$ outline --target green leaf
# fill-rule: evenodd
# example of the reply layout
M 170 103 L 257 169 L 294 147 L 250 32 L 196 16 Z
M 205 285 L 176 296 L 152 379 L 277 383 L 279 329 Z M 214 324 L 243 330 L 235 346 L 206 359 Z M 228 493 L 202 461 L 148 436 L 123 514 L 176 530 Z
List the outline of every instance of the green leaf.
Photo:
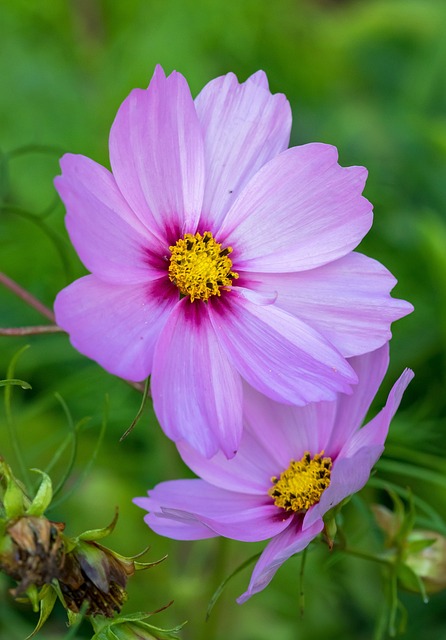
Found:
M 27 382 L 19 379 L 7 379 L 3 380 L 0 380 L 0 387 L 10 385 L 20 386 L 23 389 L 32 389 L 31 385 Z
M 441 486 L 442 488 L 446 488 L 446 478 L 445 474 L 441 473 L 403 462 L 381 459 L 378 463 L 380 469 L 387 472 L 401 476 L 405 476 Z
M 13 385 L 5 385 L 4 400 L 6 419 L 6 424 L 14 453 L 18 463 L 23 480 L 28 490 L 31 490 L 31 484 L 27 468 L 24 461 L 15 424 L 13 419 L 12 406 L 12 393 Z M 17 362 L 24 352 L 29 349 L 30 345 L 25 345 L 15 353 L 11 360 L 7 370 L 6 379 L 15 379 L 14 375 Z
M 10 190 L 9 171 L 8 162 L 8 156 L 0 150 L 0 202 L 4 202 L 7 198 Z
M 419 518 L 418 521 L 422 521 L 423 527 L 429 529 L 431 528 L 436 530 L 446 536 L 446 524 L 442 517 L 431 505 L 421 498 L 417 496 L 413 496 L 413 501 L 416 508 L 424 512 L 428 517 L 423 519 Z M 369 479 L 368 485 L 374 487 L 386 490 L 387 491 L 392 490 L 400 496 L 406 499 L 408 499 L 411 493 L 409 490 L 387 480 L 383 480 L 375 476 Z
M 39 215 L 35 214 L 14 205 L 7 204 L 0 206 L 0 211 L 4 211 L 11 214 L 32 222 L 35 225 L 43 232 L 53 245 L 60 258 L 67 280 L 71 280 L 71 266 L 67 256 L 67 245 L 65 240 L 48 225 L 46 221 L 42 219 Z
M 143 413 L 144 408 L 147 400 L 150 394 L 149 392 L 150 386 L 149 378 L 146 378 L 145 385 L 143 393 L 142 401 L 138 411 L 135 417 L 132 422 L 128 428 L 120 438 L 120 443 L 128 436 L 138 423 Z
M 237 575 L 248 566 L 257 560 L 260 557 L 261 553 L 260 551 L 259 553 L 255 554 L 249 558 L 236 568 L 228 577 L 223 580 L 212 596 L 209 602 L 206 613 L 206 619 L 207 621 L 212 610 L 224 589 L 231 579 Z
M 61 503 L 65 501 L 70 495 L 76 491 L 90 471 L 96 459 L 104 438 L 107 426 L 109 402 L 108 395 L 105 396 L 103 418 L 99 435 L 94 449 L 90 459 L 83 469 L 76 482 L 72 484 L 70 490 L 65 492 L 63 496 L 53 501 L 51 508 L 59 507 Z

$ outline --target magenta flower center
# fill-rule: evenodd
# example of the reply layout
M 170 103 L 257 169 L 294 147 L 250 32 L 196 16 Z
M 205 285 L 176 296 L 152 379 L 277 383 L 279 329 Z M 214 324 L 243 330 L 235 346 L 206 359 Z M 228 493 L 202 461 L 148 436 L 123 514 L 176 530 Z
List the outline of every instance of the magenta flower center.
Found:
M 214 239 L 212 233 L 207 231 L 202 235 L 198 232 L 194 235 L 187 233 L 173 245 L 169 247 L 171 254 L 168 272 L 170 280 L 176 285 L 183 296 L 189 296 L 191 301 L 198 300 L 206 301 L 213 295 L 221 296 L 221 289 L 226 290 L 231 286 L 232 280 L 239 277 L 236 272 L 231 271 L 232 262 L 228 256 L 232 251 L 232 246 L 222 249 L 221 244 Z
M 300 461 L 291 461 L 289 467 L 278 477 L 271 477 L 273 485 L 267 493 L 274 499 L 274 504 L 289 511 L 299 512 L 307 510 L 319 501 L 323 492 L 330 484 L 332 461 L 330 457 L 323 457 L 323 451 L 313 457 L 313 459 L 307 450 Z

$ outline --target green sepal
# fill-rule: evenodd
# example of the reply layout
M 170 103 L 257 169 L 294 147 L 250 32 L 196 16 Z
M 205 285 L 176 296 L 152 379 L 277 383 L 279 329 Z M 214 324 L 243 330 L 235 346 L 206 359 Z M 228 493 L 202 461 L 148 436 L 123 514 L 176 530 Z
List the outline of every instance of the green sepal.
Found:
M 410 537 L 406 546 L 407 553 L 410 555 L 418 553 L 431 546 L 436 542 L 436 538 L 427 538 L 415 540 L 410 540 Z
M 26 589 L 25 594 L 27 599 L 31 604 L 33 611 L 36 612 L 40 610 L 40 604 L 41 594 L 38 589 L 36 585 L 32 584 Z M 41 590 L 44 591 L 45 587 Z
M 409 591 L 414 592 L 420 594 L 424 603 L 428 603 L 429 599 L 426 590 L 425 586 L 421 578 L 406 564 L 402 564 L 398 567 L 397 576 L 400 582 L 401 586 Z
M 24 501 L 24 495 L 23 491 L 12 476 L 13 475 L 7 475 L 7 482 L 3 497 L 3 503 L 6 519 L 10 520 L 22 516 L 24 513 L 25 508 Z
M 38 623 L 33 631 L 25 640 L 29 640 L 34 637 L 37 632 L 41 629 L 48 618 L 52 611 L 57 598 L 57 595 L 53 588 L 49 585 L 44 585 L 41 590 L 39 595 L 40 603 L 40 614 Z
M 111 523 L 106 527 L 99 529 L 94 529 L 86 531 L 81 534 L 75 538 L 75 542 L 82 541 L 82 540 L 91 542 L 99 540 L 106 537 L 112 533 L 116 525 L 118 518 L 118 510 L 116 509 L 115 515 Z
M 91 640 L 132 640 L 146 638 L 146 640 L 155 639 L 151 634 L 155 632 L 157 640 L 173 640 L 177 638 L 179 633 L 186 623 L 177 626 L 171 629 L 163 629 L 143 621 L 149 618 L 170 606 L 172 602 L 156 611 L 152 612 L 138 612 L 131 614 L 121 615 L 111 620 L 97 616 L 91 619 L 91 623 L 95 632 Z M 147 632 L 151 635 L 141 635 L 142 632 Z
M 334 548 L 333 547 L 335 536 L 336 538 L 337 528 L 336 518 L 333 514 L 332 516 L 326 519 L 324 517 L 324 523 L 325 525 L 323 533 L 324 533 L 327 543 L 330 549 Z
M 116 556 L 123 560 L 128 560 L 134 561 L 134 563 L 135 571 L 148 569 L 156 566 L 167 559 L 168 555 L 167 554 L 158 560 L 151 562 L 137 562 L 133 560 L 135 557 L 139 557 L 143 554 L 139 554 L 136 556 L 125 558 L 115 553 Z M 145 553 L 146 551 L 142 552 Z
M 53 496 L 51 479 L 47 474 L 39 469 L 32 469 L 32 471 L 41 475 L 42 476 L 42 480 L 34 498 L 26 511 L 26 515 L 33 516 L 42 516 L 50 504 Z

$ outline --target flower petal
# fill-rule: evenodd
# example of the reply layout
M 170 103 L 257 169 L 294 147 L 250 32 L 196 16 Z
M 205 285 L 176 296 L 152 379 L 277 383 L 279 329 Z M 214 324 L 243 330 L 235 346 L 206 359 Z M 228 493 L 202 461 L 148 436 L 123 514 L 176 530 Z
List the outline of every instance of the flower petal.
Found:
M 309 509 L 305 516 L 303 524 L 303 530 L 310 528 L 325 515 L 327 511 L 339 504 L 346 498 L 362 489 L 369 479 L 372 468 L 383 452 L 384 445 L 363 448 L 353 456 L 348 458 L 341 458 L 335 461 L 333 465 L 329 487 L 324 491 L 319 502 Z
M 272 95 L 269 91 L 265 74 L 259 72 L 240 85 L 235 75 L 231 73 L 213 80 L 206 85 L 195 100 L 196 110 L 203 130 L 206 167 L 206 181 L 203 210 L 209 214 L 215 229 L 219 227 L 223 218 L 236 198 L 252 176 L 268 161 L 288 147 L 291 125 L 291 113 L 288 101 L 283 94 Z
M 222 452 L 218 452 L 209 460 L 186 442 L 179 442 L 177 446 L 180 454 L 186 465 L 207 482 L 224 489 L 234 491 L 242 491 L 248 494 L 266 495 L 271 485 L 271 477 L 277 474 L 277 465 L 274 460 L 274 455 L 263 447 L 259 442 L 256 434 L 249 433 L 245 425 L 237 455 L 228 460 Z
M 394 385 L 388 397 L 385 407 L 366 425 L 354 434 L 352 438 L 346 442 L 339 455 L 349 457 L 353 455 L 363 447 L 384 445 L 387 435 L 390 423 L 398 408 L 404 393 L 408 385 L 415 375 L 411 369 L 405 369 L 403 373 Z
M 327 338 L 346 358 L 375 350 L 391 338 L 390 323 L 413 311 L 412 305 L 405 301 L 392 298 L 390 292 L 397 282 L 389 271 L 377 261 L 356 252 L 352 252 L 342 258 L 323 266 L 308 271 L 282 274 L 246 274 L 247 282 L 257 291 L 264 293 L 277 292 L 277 305 L 306 322 Z
M 205 303 L 190 302 L 188 298 L 183 298 L 180 302 L 164 328 L 156 349 L 151 386 L 155 412 L 166 435 L 176 441 L 185 440 L 206 457 L 211 457 L 221 448 L 227 457 L 232 457 L 237 450 L 242 432 L 242 390 L 240 377 L 228 359 L 209 320 Z
M 66 224 L 72 243 L 85 266 L 99 277 L 110 282 L 116 282 L 130 284 L 160 277 L 156 254 L 159 250 L 159 241 L 153 237 L 149 230 L 142 225 L 130 208 L 117 187 L 112 174 L 103 167 L 86 157 L 80 155 L 66 154 L 61 160 L 62 175 L 55 178 L 55 186 L 67 209 Z
M 143 508 L 151 512 L 152 516 L 148 524 L 158 533 L 163 534 L 164 520 L 174 520 L 183 524 L 182 533 L 191 524 L 195 534 L 197 520 L 214 532 L 229 538 L 244 541 L 256 541 L 263 540 L 275 535 L 288 526 L 289 517 L 282 514 L 267 496 L 254 496 L 225 490 L 211 485 L 201 480 L 196 479 L 165 482 L 158 485 L 149 493 L 149 498 L 138 498 L 134 502 Z
M 346 442 L 333 466 L 329 487 L 323 492 L 320 502 L 312 507 L 307 513 L 304 520 L 303 528 L 310 527 L 317 518 L 321 517 L 330 509 L 338 504 L 347 497 L 359 491 L 366 483 L 373 467 L 383 451 L 390 423 L 399 405 L 404 392 L 414 375 L 410 369 L 406 369 L 392 388 L 385 406 L 367 425 L 355 433 Z
M 236 600 L 240 604 L 245 602 L 253 595 L 264 589 L 271 581 L 277 571 L 280 567 L 288 558 L 304 549 L 322 530 L 324 525 L 322 519 L 320 519 L 304 532 L 301 527 L 301 518 L 295 518 L 294 522 L 283 531 L 272 539 L 267 546 L 261 556 L 254 569 L 247 591 Z
M 346 361 L 321 337 L 312 329 L 295 318 L 273 305 L 264 306 L 253 304 L 242 289 L 233 287 L 230 293 L 209 306 L 209 312 L 212 323 L 220 341 L 238 371 L 247 382 L 262 393 L 277 401 L 301 405 L 309 402 L 335 398 L 335 391 L 350 392 L 349 384 L 356 382 L 356 376 Z
M 325 449 L 330 435 L 336 412 L 336 402 L 319 402 L 297 407 L 275 402 L 245 383 L 243 387 L 243 405 L 244 427 L 241 442 L 236 456 L 228 461 L 222 453 L 218 453 L 209 460 L 185 443 L 178 443 L 178 449 L 186 465 L 202 478 L 213 485 L 229 490 L 255 494 L 266 495 L 272 485 L 271 478 L 278 475 L 288 467 L 291 459 L 299 460 L 308 450 L 313 456 Z
M 382 348 L 348 360 L 358 376 L 358 383 L 350 396 L 339 394 L 337 402 L 336 415 L 331 436 L 327 441 L 326 451 L 333 459 L 337 457 L 343 446 L 362 425 L 368 410 L 385 376 L 389 362 L 389 345 L 387 342 Z
M 204 160 L 202 135 L 191 95 L 186 81 L 180 73 L 173 72 L 167 79 L 158 65 L 147 90 L 134 89 L 120 107 L 110 132 L 110 159 L 114 175 L 120 190 L 138 217 L 151 228 L 156 227 L 161 238 L 173 243 L 185 232 L 195 232 L 201 209 L 204 186 Z
M 168 517 L 160 511 L 150 511 L 144 518 L 145 523 L 157 534 L 166 537 L 177 540 L 200 540 L 208 538 L 217 537 L 218 534 L 202 523 L 195 515 L 183 513 L 182 517 L 175 518 L 173 517 Z M 139 507 L 149 510 L 150 498 L 136 498 L 132 501 Z
M 326 449 L 326 445 L 330 436 L 336 413 L 336 402 L 313 402 L 303 406 L 293 406 L 275 402 L 251 387 L 244 385 L 244 433 L 250 434 L 258 442 L 269 457 L 269 478 L 280 475 L 288 466 L 292 459 L 299 461 L 307 450 L 313 456 Z M 243 437 L 236 459 L 244 449 Z M 345 394 L 339 394 L 342 398 Z
M 54 306 L 57 324 L 69 333 L 71 342 L 77 350 L 96 361 L 109 372 L 129 380 L 138 381 L 143 380 L 151 373 L 154 349 L 162 327 L 175 304 L 175 297 L 170 294 L 168 286 L 160 280 L 149 283 L 134 285 L 117 285 L 104 282 L 92 275 L 77 280 L 60 292 L 56 298 Z
M 311 269 L 342 257 L 357 246 L 372 225 L 372 205 L 361 196 L 367 171 L 361 167 L 350 167 L 344 168 L 337 164 L 337 150 L 329 145 L 315 143 L 292 148 L 278 155 L 259 170 L 242 192 L 229 211 L 218 234 L 219 241 L 234 248 L 232 256 L 235 270 L 277 273 Z

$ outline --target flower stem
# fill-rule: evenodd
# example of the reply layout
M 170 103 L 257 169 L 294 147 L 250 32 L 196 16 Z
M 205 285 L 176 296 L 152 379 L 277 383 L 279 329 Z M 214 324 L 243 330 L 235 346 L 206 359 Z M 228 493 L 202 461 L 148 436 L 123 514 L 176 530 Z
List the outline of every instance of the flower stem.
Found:
M 389 565 L 390 561 L 385 558 L 381 557 L 354 549 L 348 548 L 339 548 L 338 551 L 363 559 L 380 563 L 381 564 Z
M 216 538 L 217 551 L 214 563 L 214 570 L 212 576 L 213 587 L 216 588 L 222 581 L 225 575 L 227 564 L 227 558 L 228 540 L 223 537 Z M 212 615 L 208 616 L 202 628 L 202 634 L 199 636 L 204 640 L 215 640 L 219 627 L 220 617 L 218 614 L 216 609 L 214 608 Z
M 64 332 L 63 329 L 56 325 L 42 325 L 38 326 L 19 327 L 9 328 L 0 328 L 0 336 L 14 336 L 18 337 L 22 336 L 31 335 L 50 333 Z
M 13 280 L 0 271 L 0 283 L 10 290 L 16 295 L 44 316 L 54 323 L 55 323 L 55 317 L 52 311 L 26 290 Z

